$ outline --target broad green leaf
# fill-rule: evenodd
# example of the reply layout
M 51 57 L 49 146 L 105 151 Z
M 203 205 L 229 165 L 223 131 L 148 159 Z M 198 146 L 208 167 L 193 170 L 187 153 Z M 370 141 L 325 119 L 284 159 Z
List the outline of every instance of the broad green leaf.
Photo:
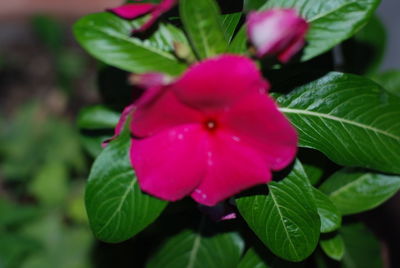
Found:
M 120 117 L 120 114 L 105 107 L 100 105 L 96 106 L 88 107 L 82 110 L 79 115 L 77 121 L 79 128 L 88 129 L 95 129 L 114 128 L 118 122 Z
M 241 54 L 245 54 L 247 50 L 246 44 L 247 42 L 246 30 L 244 26 L 242 26 L 236 35 L 233 39 L 228 48 L 228 52 L 233 53 Z
M 331 258 L 335 260 L 339 261 L 342 259 L 345 252 L 345 247 L 343 239 L 340 234 L 338 234 L 330 238 L 320 240 L 320 245 L 324 252 Z
M 382 268 L 383 264 L 381 252 L 381 247 L 379 241 L 375 237 L 362 223 L 356 223 L 341 227 L 340 233 L 343 238 L 346 250 L 342 262 L 342 267 L 347 268 Z
M 336 45 L 352 36 L 365 25 L 379 4 L 380 0 L 315 0 L 268 0 L 260 9 L 267 9 L 279 7 L 296 9 L 310 24 L 310 28 L 306 37 L 307 44 L 304 49 L 304 52 L 301 59 L 304 61 L 308 60 L 329 50 Z
M 400 188 L 400 176 L 392 176 L 358 170 L 348 169 L 343 169 L 334 174 L 321 185 L 320 189 L 327 194 L 334 204 L 340 210 L 343 215 L 353 214 L 369 210 L 378 206 L 394 195 Z
M 247 250 L 247 251 L 241 260 L 237 268 L 269 268 L 272 266 L 267 265 L 265 261 L 260 257 L 254 249 L 251 248 Z
M 371 80 L 372 79 L 382 86 L 389 92 L 395 95 L 400 97 L 400 70 L 390 70 L 385 72 L 377 74 L 371 76 Z
M 135 73 L 154 72 L 164 72 L 173 75 L 178 75 L 185 69 L 185 65 L 177 61 L 171 52 L 172 43 L 168 43 L 174 39 L 172 34 L 165 28 L 157 32 L 148 39 L 144 40 L 130 36 L 133 29 L 139 27 L 139 22 L 136 20 L 132 22 L 118 17 L 110 13 L 99 13 L 86 16 L 79 20 L 74 26 L 74 33 L 79 43 L 94 57 L 110 65 Z
M 329 198 L 329 197 L 317 189 L 313 188 L 313 190 L 314 196 L 318 211 L 319 216 L 320 214 L 321 223 L 321 227 L 320 229 L 321 233 L 326 233 L 331 232 L 337 229 L 341 226 L 341 215 L 339 211 Z
M 195 1 L 191 0 L 180 0 L 180 13 L 183 24 L 186 31 L 199 59 L 202 59 L 214 56 L 225 51 L 227 47 L 227 43 L 221 21 L 219 8 L 214 0 L 199 0 Z
M 284 259 L 292 261 L 301 261 L 308 257 L 314 250 L 318 243 L 320 227 L 320 220 L 315 203 L 312 188 L 304 171 L 300 162 L 296 162 L 293 170 L 285 179 L 279 182 L 271 182 L 268 184 L 269 194 L 241 197 L 236 200 L 240 214 L 242 215 L 250 227 L 269 249 L 276 255 Z
M 203 223 L 203 220 L 198 231 L 189 230 L 185 230 L 166 241 L 156 253 L 150 259 L 146 267 L 149 268 L 170 267 L 189 268 L 201 268 L 205 267 L 210 268 L 227 268 L 236 267 L 244 248 L 244 244 L 239 235 L 235 233 L 217 233 L 209 234 L 204 232 Z
M 242 15 L 241 11 L 236 13 L 234 13 L 223 15 L 222 16 L 222 25 L 225 35 L 225 37 L 228 42 L 229 43 L 232 39 L 236 30 Z
M 323 170 L 322 168 L 315 165 L 303 163 L 303 167 L 309 179 L 311 184 L 313 185 L 317 184 L 320 180 L 323 174 Z
M 383 59 L 387 41 L 386 32 L 384 26 L 377 16 L 373 16 L 369 21 L 367 25 L 350 39 L 342 44 L 342 51 L 344 63 L 343 70 L 347 72 L 359 74 L 370 74 L 377 71 Z
M 129 157 L 130 137 L 129 132 L 125 131 L 119 138 L 111 142 L 96 160 L 92 167 L 86 189 L 85 201 L 90 224 L 93 231 L 97 238 L 107 242 L 120 242 L 130 238 L 154 221 L 164 209 L 167 203 L 158 199 L 152 197 L 141 192 L 139 188 L 136 176 L 130 164 Z
M 387 172 L 400 173 L 400 124 L 400 99 L 385 93 L 380 86 L 369 80 L 358 76 L 333 72 L 317 80 L 296 89 L 286 96 L 282 96 L 277 99 L 280 109 L 291 121 L 296 128 L 300 136 L 299 145 L 303 147 L 313 148 L 319 150 L 332 160 L 340 165 L 365 167 Z

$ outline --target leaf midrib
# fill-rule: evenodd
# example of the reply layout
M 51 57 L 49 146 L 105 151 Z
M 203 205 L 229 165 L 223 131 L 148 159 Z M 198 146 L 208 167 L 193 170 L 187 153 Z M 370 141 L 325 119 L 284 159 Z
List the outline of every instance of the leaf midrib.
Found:
M 280 209 L 280 207 L 276 199 L 272 189 L 270 189 L 270 195 L 272 200 L 275 205 L 276 209 L 278 212 L 280 219 L 288 240 L 293 250 L 293 252 L 298 260 L 299 258 L 299 256 L 296 250 L 296 248 L 293 243 L 293 242 L 290 238 L 290 236 L 285 224 L 284 223 L 284 218 L 282 213 Z
M 364 174 L 356 179 L 346 184 L 332 192 L 329 195 L 331 198 L 336 196 L 347 190 L 353 186 L 369 178 L 370 174 L 368 173 L 366 174 Z
M 114 218 L 120 211 L 129 193 L 133 188 L 138 179 L 133 178 L 129 185 L 126 189 L 119 203 L 117 208 L 113 213 L 108 220 L 98 232 L 98 234 L 101 234 L 108 226 L 112 221 Z
M 383 135 L 393 139 L 397 141 L 400 141 L 400 136 L 390 133 L 381 129 L 376 128 L 368 125 L 347 119 L 328 114 L 324 114 L 322 113 L 305 110 L 296 109 L 288 108 L 279 108 L 280 111 L 284 113 L 301 114 L 312 116 L 319 117 L 351 125 Z

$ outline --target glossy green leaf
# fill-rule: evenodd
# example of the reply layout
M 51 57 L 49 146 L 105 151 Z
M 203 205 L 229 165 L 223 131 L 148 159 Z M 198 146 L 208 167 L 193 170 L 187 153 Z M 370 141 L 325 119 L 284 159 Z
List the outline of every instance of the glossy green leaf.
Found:
M 323 170 L 322 168 L 315 165 L 303 163 L 303 167 L 309 179 L 311 184 L 313 185 L 317 184 L 320 180 L 323 174 Z
M 383 264 L 381 252 L 381 247 L 379 241 L 375 237 L 362 223 L 356 223 L 341 227 L 340 233 L 343 238 L 346 250 L 342 262 L 342 267 L 347 268 L 382 268 Z
M 227 43 L 221 21 L 219 8 L 217 4 L 214 0 L 199 0 L 195 1 L 191 0 L 180 0 L 180 13 L 183 24 L 186 31 L 199 59 L 202 59 L 214 56 L 225 51 L 227 47 Z
M 240 214 L 242 215 L 250 227 L 269 249 L 276 255 L 284 259 L 292 261 L 301 261 L 308 257 L 314 250 L 318 243 L 320 227 L 320 220 L 315 203 L 312 188 L 304 171 L 300 162 L 296 162 L 295 166 L 291 173 L 283 180 L 279 182 L 271 182 L 268 184 L 269 194 L 241 197 L 236 200 Z
M 340 234 L 338 234 L 330 238 L 320 240 L 320 245 L 324 252 L 331 258 L 335 260 L 339 261 L 342 259 L 345 252 L 345 247 L 343 239 Z
M 386 32 L 384 26 L 377 16 L 373 16 L 369 21 L 367 25 L 350 39 L 342 44 L 342 52 L 344 64 L 342 69 L 346 72 L 361 74 L 370 74 L 377 71 L 383 59 L 387 41 Z
M 390 70 L 385 72 L 377 74 L 371 76 L 371 78 L 383 87 L 384 89 L 393 94 L 400 97 L 400 70 Z
M 329 197 L 317 189 L 313 189 L 314 196 L 318 211 L 318 213 L 320 216 L 321 222 L 321 226 L 320 230 L 322 233 L 326 233 L 331 232 L 337 229 L 341 226 L 341 215 L 339 211 L 333 203 L 329 198 Z
M 344 215 L 357 213 L 372 209 L 378 206 L 394 195 L 400 188 L 400 176 L 393 176 L 363 171 L 364 170 L 343 169 L 334 174 L 321 185 L 320 189 L 327 194 L 335 205 L 341 212 Z
M 246 46 L 247 42 L 247 38 L 245 26 L 241 27 L 241 28 L 233 39 L 228 48 L 228 52 L 233 53 L 241 54 L 245 54 L 247 52 L 247 48 Z
M 118 122 L 120 117 L 120 114 L 105 107 L 100 105 L 96 106 L 88 107 L 82 110 L 79 115 L 77 121 L 79 128 L 88 129 L 95 129 L 114 128 Z
M 385 93 L 379 85 L 367 79 L 358 76 L 333 72 L 317 80 L 296 89 L 286 96 L 282 96 L 277 99 L 280 109 L 291 121 L 300 135 L 299 146 L 313 148 L 322 152 L 333 161 L 341 165 L 366 167 L 386 172 L 400 173 L 400 124 L 400 99 Z
M 260 257 L 254 249 L 251 248 L 247 250 L 247 251 L 241 260 L 237 268 L 269 268 L 272 266 L 267 265 L 264 260 Z
M 242 14 L 241 12 L 235 12 L 237 13 L 225 14 L 227 15 L 222 15 L 222 25 L 225 35 L 226 40 L 229 42 L 231 41 L 233 37 L 241 18 Z
M 302 57 L 303 61 L 308 60 L 329 50 L 336 45 L 352 36 L 365 25 L 380 2 L 379 0 L 331 0 L 328 2 L 325 0 L 270 0 L 260 9 L 267 9 L 279 7 L 292 8 L 296 9 L 310 24 L 310 28 L 306 37 L 307 44 L 305 47 Z
M 75 36 L 79 43 L 94 57 L 112 66 L 128 71 L 136 73 L 153 72 L 164 72 L 173 75 L 178 75 L 185 69 L 185 65 L 179 62 L 173 55 L 171 49 L 173 45 L 171 42 L 174 38 L 174 33 L 164 28 L 158 31 L 148 39 L 144 40 L 130 36 L 133 29 L 138 27 L 140 23 L 136 20 L 132 21 L 125 20 L 110 13 L 98 13 L 86 16 L 79 20 L 74 26 L 74 30 Z
M 130 238 L 154 221 L 164 209 L 167 203 L 143 193 L 139 190 L 138 182 L 129 160 L 130 134 L 125 131 L 119 138 L 111 142 L 99 156 L 92 167 L 86 189 L 85 200 L 90 225 L 97 238 L 107 242 L 120 242 Z
M 149 268 L 170 267 L 195 268 L 201 268 L 205 267 L 210 268 L 227 268 L 236 267 L 244 248 L 244 244 L 239 235 L 235 233 L 218 233 L 208 234 L 204 233 L 203 226 L 201 226 L 197 231 L 189 230 L 185 230 L 166 241 L 156 253 L 150 259 L 146 267 Z

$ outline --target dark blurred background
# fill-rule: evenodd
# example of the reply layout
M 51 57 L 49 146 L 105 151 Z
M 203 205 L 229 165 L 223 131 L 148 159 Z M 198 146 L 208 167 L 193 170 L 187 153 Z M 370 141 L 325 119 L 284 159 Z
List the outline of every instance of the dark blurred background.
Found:
M 0 268 L 10 268 L 14 267 L 37 268 L 134 267 L 133 251 L 135 242 L 129 241 L 119 245 L 111 245 L 95 241 L 88 227 L 83 201 L 84 185 L 93 157 L 81 147 L 86 142 L 77 128 L 76 119 L 82 107 L 102 103 L 97 88 L 97 71 L 99 64 L 82 50 L 75 42 L 71 30 L 72 23 L 85 14 L 102 11 L 106 8 L 122 4 L 122 0 L 98 0 L 94 1 L 72 0 L 2 0 L 0 7 Z M 384 250 L 387 262 L 391 259 L 392 267 L 399 267 L 398 258 L 393 258 L 400 236 L 400 196 L 396 196 L 381 207 L 359 216 L 366 220 L 388 250 Z M 400 69 L 400 31 L 399 0 L 383 0 L 377 13 L 387 30 L 387 46 L 380 70 Z

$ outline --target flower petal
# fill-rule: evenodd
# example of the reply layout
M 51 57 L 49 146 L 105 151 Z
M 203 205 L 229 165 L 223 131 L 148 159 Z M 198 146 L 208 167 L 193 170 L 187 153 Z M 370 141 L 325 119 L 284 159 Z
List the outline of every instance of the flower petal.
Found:
M 285 167 L 294 160 L 297 150 L 297 134 L 295 130 L 288 120 L 278 109 L 274 101 L 267 95 L 255 93 L 241 101 L 228 113 L 221 119 L 225 128 L 227 128 L 233 133 L 243 142 L 263 153 L 265 159 L 272 170 L 279 170 Z
M 308 29 L 308 24 L 306 20 L 299 16 L 296 10 L 292 9 L 272 9 L 259 12 L 255 11 L 250 13 L 247 18 L 247 32 L 250 40 L 257 50 L 257 56 L 261 57 L 265 55 L 272 55 L 276 54 L 281 62 L 286 62 L 296 53 L 301 49 L 305 42 L 304 37 Z
M 134 135 L 138 137 L 145 137 L 156 133 L 167 128 L 175 127 L 180 125 L 194 123 L 200 121 L 202 117 L 201 113 L 181 103 L 176 97 L 174 93 L 170 90 L 170 86 L 157 87 L 149 88 L 136 104 L 138 106 L 131 122 L 131 130 Z
M 233 104 L 247 94 L 261 91 L 265 92 L 269 88 L 268 84 L 262 77 L 255 64 L 249 59 L 245 57 L 236 55 L 225 55 L 206 60 L 195 65 L 188 70 L 175 84 L 173 88 L 179 100 L 190 106 L 203 111 L 207 111 L 224 110 Z
M 114 8 L 107 9 L 107 11 L 109 11 L 124 19 L 134 19 L 138 17 L 142 16 L 151 12 L 157 7 L 157 5 L 149 3 L 136 3 L 134 4 L 128 4 L 124 5 Z
M 223 131 L 218 131 L 210 140 L 210 146 L 207 155 L 207 174 L 199 186 L 194 191 L 191 195 L 194 200 L 201 204 L 209 206 L 214 206 L 219 202 L 243 190 L 261 183 L 266 183 L 271 180 L 271 173 L 268 166 L 260 153 L 254 149 L 234 139 L 231 133 Z
M 136 29 L 132 32 L 134 33 L 143 32 L 147 30 L 158 20 L 161 15 L 169 10 L 175 5 L 177 0 L 164 0 L 159 4 L 158 4 L 156 8 L 151 12 L 151 16 L 150 17 L 139 29 Z
M 144 191 L 159 198 L 171 201 L 175 201 L 191 193 L 200 183 L 206 172 L 206 135 L 198 125 L 186 125 L 169 129 L 148 138 L 140 139 L 133 138 L 130 153 L 131 162 L 136 172 L 140 187 Z

